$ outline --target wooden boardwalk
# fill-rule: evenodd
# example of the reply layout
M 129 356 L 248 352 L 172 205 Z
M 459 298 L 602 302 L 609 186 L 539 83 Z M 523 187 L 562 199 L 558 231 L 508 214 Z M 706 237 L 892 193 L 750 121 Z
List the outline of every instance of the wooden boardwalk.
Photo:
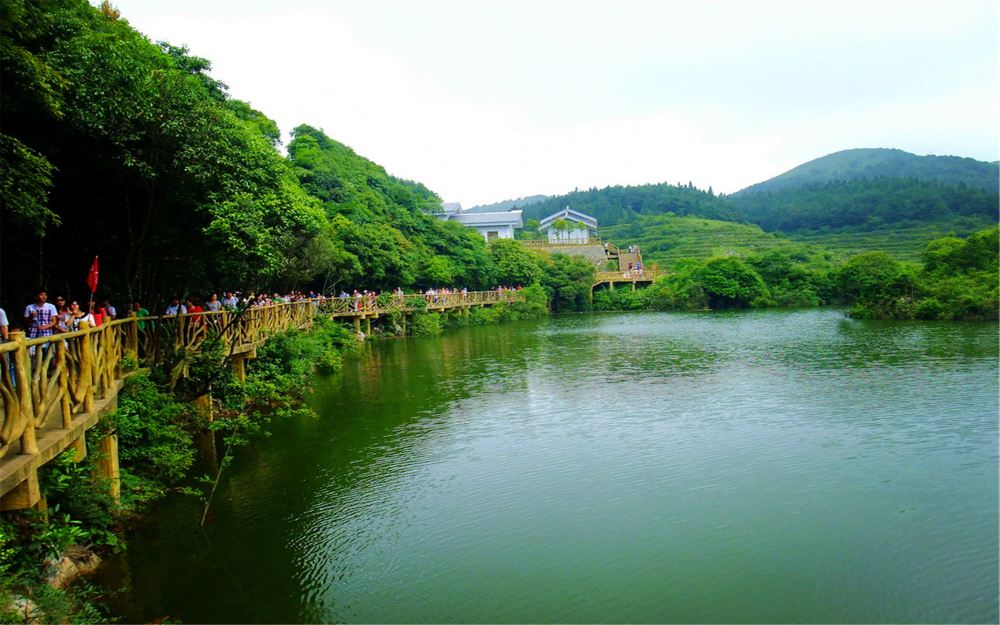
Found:
M 582 257 L 593 263 L 597 268 L 591 288 L 591 292 L 598 287 L 605 285 L 610 289 L 614 289 L 616 285 L 628 284 L 634 292 L 638 285 L 648 285 L 655 281 L 657 274 L 655 269 L 644 269 L 641 273 L 635 270 L 627 270 L 630 264 L 634 266 L 643 261 L 638 245 L 623 249 L 611 243 L 595 238 L 586 243 L 554 243 L 547 240 L 525 240 L 519 241 L 527 247 L 546 251 L 550 253 Z M 607 271 L 605 266 L 617 264 L 620 269 L 616 271 Z
M 257 347 L 275 334 L 294 328 L 309 328 L 317 316 L 353 320 L 355 331 L 362 332 L 362 320 L 369 334 L 371 320 L 387 314 L 411 314 L 424 311 L 440 312 L 521 301 L 524 297 L 516 291 L 489 291 L 438 295 L 404 295 L 384 294 L 373 300 L 362 298 L 329 298 L 250 308 L 238 312 L 222 311 L 169 316 L 118 319 L 97 327 L 35 339 L 26 339 L 23 332 L 11 332 L 11 341 L 0 345 L 0 400 L 3 410 L 0 416 L 0 511 L 34 507 L 41 501 L 37 469 L 71 447 L 77 451 L 77 460 L 87 455 L 85 433 L 117 406 L 117 396 L 127 373 L 140 365 L 149 366 L 163 362 L 171 353 L 198 351 L 205 341 L 218 336 L 226 344 L 235 375 L 243 377 L 245 360 L 254 356 Z M 113 434 L 101 440 L 102 459 L 98 464 L 99 473 L 110 480 L 112 496 L 119 496 L 117 438 Z
M 636 284 L 651 284 L 656 278 L 658 274 L 653 270 L 644 270 L 641 274 L 637 271 L 632 271 L 600 272 L 596 272 L 592 289 L 604 284 L 607 284 L 609 288 L 614 289 L 616 284 L 630 284 L 633 291 L 636 290 Z

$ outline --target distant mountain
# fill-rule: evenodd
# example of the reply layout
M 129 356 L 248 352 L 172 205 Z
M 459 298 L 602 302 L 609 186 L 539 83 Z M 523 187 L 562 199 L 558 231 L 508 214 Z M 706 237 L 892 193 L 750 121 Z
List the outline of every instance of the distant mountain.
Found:
M 507 200 L 487 205 L 478 205 L 463 211 L 467 213 L 502 212 L 518 209 L 523 209 L 530 205 L 545 201 L 549 197 L 544 195 L 535 195 L 511 200 Z
M 964 185 L 954 186 L 939 182 L 909 178 L 895 178 L 879 177 L 805 184 L 800 186 L 742 194 L 730 198 L 741 214 L 743 220 L 758 224 L 765 230 L 787 232 L 847 228 L 870 230 L 882 228 L 886 224 L 901 224 L 934 223 L 953 220 L 957 217 L 970 217 L 981 225 L 974 229 L 986 227 L 997 221 L 998 197 L 996 192 Z
M 543 218 L 568 206 L 572 209 L 596 217 L 600 227 L 632 221 L 641 215 L 659 215 L 669 213 L 684 216 L 689 215 L 712 219 L 740 221 L 741 215 L 728 199 L 715 195 L 711 190 L 703 191 L 691 185 L 674 185 L 663 183 L 633 186 L 613 186 L 600 189 L 594 188 L 551 197 L 525 208 L 523 216 L 524 220 Z
M 767 191 L 773 191 L 841 180 L 854 180 L 864 178 L 913 178 L 956 186 L 963 184 L 974 189 L 982 189 L 996 194 L 1000 185 L 1000 164 L 980 161 L 974 159 L 954 156 L 920 156 L 897 149 L 872 149 L 860 148 L 839 151 L 805 163 L 766 181 L 749 186 L 733 195 L 738 196 Z

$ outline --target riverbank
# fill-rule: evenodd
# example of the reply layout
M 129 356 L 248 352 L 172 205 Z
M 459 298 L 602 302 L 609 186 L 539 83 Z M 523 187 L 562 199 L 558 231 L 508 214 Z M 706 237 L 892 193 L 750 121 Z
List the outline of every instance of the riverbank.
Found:
M 101 620 L 101 597 L 86 583 L 70 584 L 55 568 L 69 549 L 103 556 L 124 550 L 123 533 L 144 521 L 143 515 L 150 505 L 170 492 L 181 492 L 204 500 L 205 518 L 210 510 L 212 496 L 233 456 L 243 446 L 266 432 L 272 419 L 302 414 L 314 374 L 329 374 L 341 369 L 343 356 L 357 349 L 359 337 L 347 326 L 317 317 L 311 329 L 290 331 L 271 337 L 246 364 L 246 379 L 239 380 L 225 363 L 226 353 L 222 343 L 204 343 L 198 352 L 177 351 L 152 369 L 129 375 L 118 398 L 118 408 L 87 434 L 89 454 L 78 463 L 73 451 L 38 472 L 44 505 L 41 509 L 0 516 L 0 607 L 2 621 L 72 622 Z M 455 311 L 411 313 L 408 324 L 403 312 L 382 315 L 371 326 L 371 337 L 437 336 L 447 328 L 489 324 L 547 314 L 544 292 L 537 286 L 524 289 L 525 296 L 518 301 Z M 121 502 L 113 501 L 102 484 L 94 484 L 94 468 L 102 459 L 96 442 L 111 432 L 118 436 L 121 470 Z M 215 469 L 199 478 L 191 475 L 198 440 L 203 432 L 211 432 L 221 445 Z

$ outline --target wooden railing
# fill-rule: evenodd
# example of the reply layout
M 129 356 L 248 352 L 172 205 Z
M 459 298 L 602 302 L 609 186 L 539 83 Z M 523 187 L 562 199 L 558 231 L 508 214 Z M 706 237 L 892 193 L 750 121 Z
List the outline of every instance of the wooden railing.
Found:
M 355 298 L 328 298 L 249 308 L 239 311 L 224 311 L 165 316 L 131 317 L 88 328 L 41 338 L 25 339 L 23 332 L 13 332 L 11 341 L 0 344 L 0 400 L 3 410 L 0 416 L 0 460 L 15 447 L 23 454 L 38 454 L 36 432 L 45 428 L 68 429 L 74 422 L 74 417 L 94 411 L 95 402 L 115 393 L 117 384 L 130 366 L 160 364 L 170 353 L 198 351 L 209 338 L 219 338 L 232 355 L 251 351 L 270 336 L 290 329 L 309 327 L 315 315 L 352 318 L 373 317 L 397 311 L 405 313 L 489 305 L 524 299 L 518 291 L 487 291 L 434 295 L 382 295 L 379 299 Z
M 398 311 L 406 313 L 418 312 L 424 310 L 441 310 L 471 306 L 490 305 L 503 302 L 511 303 L 523 299 L 519 291 L 474 291 L 465 293 L 431 294 L 411 294 L 405 295 L 385 294 L 373 299 L 366 297 L 339 297 L 316 301 L 318 312 L 334 317 L 353 317 L 361 315 L 380 315 Z
M 551 242 L 547 239 L 517 239 L 522 244 L 530 247 L 569 246 L 582 246 L 605 245 L 599 237 L 590 237 L 587 242 L 569 241 L 555 242 Z
M 607 282 L 651 282 L 655 280 L 657 276 L 657 271 L 650 269 L 644 269 L 641 273 L 635 270 L 629 271 L 630 270 L 607 272 L 609 271 L 595 272 L 594 283 L 595 285 Z

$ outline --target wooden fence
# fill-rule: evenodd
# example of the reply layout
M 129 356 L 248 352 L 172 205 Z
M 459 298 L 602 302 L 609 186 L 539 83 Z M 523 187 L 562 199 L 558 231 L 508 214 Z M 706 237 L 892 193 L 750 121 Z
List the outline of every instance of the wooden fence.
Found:
M 488 291 L 430 295 L 383 295 L 378 298 L 324 298 L 231 311 L 206 312 L 171 316 L 128 317 L 90 328 L 85 325 L 77 331 L 28 340 L 22 332 L 12 332 L 11 341 L 0 344 L 0 474 L 0 510 L 29 507 L 39 500 L 35 469 L 71 446 L 77 446 L 81 458 L 86 452 L 83 433 L 114 407 L 117 393 L 126 371 L 139 365 L 157 365 L 177 352 L 199 351 L 207 339 L 220 338 L 241 374 L 243 360 L 270 336 L 294 328 L 309 328 L 315 316 L 355 319 L 370 319 L 397 311 L 405 314 L 427 310 L 439 311 L 519 301 L 524 298 L 518 291 Z M 117 459 L 112 474 L 117 472 Z
M 645 269 L 641 272 L 634 270 L 630 271 L 596 272 L 594 279 L 594 286 L 604 283 L 622 283 L 653 282 L 657 276 L 657 271 L 650 269 Z

